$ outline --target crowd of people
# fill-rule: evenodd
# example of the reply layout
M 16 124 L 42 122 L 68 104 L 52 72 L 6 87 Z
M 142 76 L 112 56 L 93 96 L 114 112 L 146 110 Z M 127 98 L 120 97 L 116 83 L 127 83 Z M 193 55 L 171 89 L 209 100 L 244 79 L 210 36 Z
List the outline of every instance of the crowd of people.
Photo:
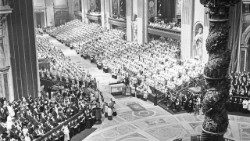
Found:
M 99 24 L 94 23 L 88 24 L 84 24 L 79 20 L 73 20 L 63 25 L 56 27 L 56 31 L 55 28 L 50 28 L 45 31 L 58 40 L 70 47 L 80 46 L 86 43 L 87 42 L 92 42 L 90 41 L 95 40 L 99 37 L 99 33 L 101 33 L 105 30 L 99 26 Z
M 60 86 L 62 89 L 54 90 L 52 96 L 49 97 L 49 95 L 47 92 L 43 91 L 41 96 L 37 98 L 28 97 L 28 98 L 23 97 L 22 100 L 17 100 L 10 103 L 6 99 L 1 100 L 1 112 L 0 116 L 3 128 L 1 136 L 1 141 L 8 140 L 20 140 L 24 141 L 39 140 L 46 140 L 50 141 L 63 140 L 70 140 L 70 137 L 78 133 L 86 128 L 90 128 L 95 122 L 100 120 L 101 109 L 100 104 L 103 101 L 93 93 L 87 93 L 84 87 L 80 87 L 76 85 L 72 85 L 69 87 Z M 69 123 L 64 123 L 77 114 L 79 115 L 77 117 L 69 121 Z M 46 134 L 56 128 L 59 128 L 51 134 Z M 98 109 L 99 115 L 97 112 Z
M 249 72 L 247 73 L 231 73 L 230 75 L 231 83 L 231 87 L 230 94 L 233 96 L 242 96 L 246 97 L 250 96 L 250 74 Z
M 174 22 L 166 23 L 163 21 L 152 21 L 154 22 L 149 22 L 149 26 L 152 27 L 160 29 L 164 29 L 162 30 L 166 29 L 170 29 L 178 31 L 181 31 L 181 24 L 178 22 Z
M 50 68 L 47 68 L 39 70 L 42 74 L 47 75 L 54 78 L 61 78 L 66 80 L 64 81 L 73 81 L 76 83 L 84 81 L 90 81 L 94 80 L 86 70 L 85 70 L 83 66 L 78 65 L 70 60 L 70 58 L 65 56 L 60 49 L 58 49 L 49 41 L 47 37 L 39 36 L 37 36 L 36 42 L 37 47 L 38 59 L 49 59 L 50 61 Z M 42 73 L 42 72 L 46 72 L 47 73 Z
M 20 99 L 10 102 L 5 99 L 0 99 L 0 118 L 1 122 L 0 129 L 0 141 L 18 140 L 27 141 L 35 140 L 60 141 L 62 140 L 69 141 L 72 136 L 82 131 L 86 128 L 91 128 L 93 124 L 101 124 L 103 115 L 110 120 L 117 114 L 115 110 L 115 103 L 112 98 L 109 102 L 105 102 L 101 93 L 98 89 L 96 79 L 91 76 L 82 66 L 75 64 L 50 42 L 46 36 L 42 36 L 42 31 L 40 31 L 36 41 L 38 56 L 38 60 L 43 59 L 50 59 L 49 67 L 44 69 L 39 69 L 40 79 L 44 89 L 40 91 L 41 95 L 38 98 L 28 97 Z M 48 82 L 52 82 L 49 84 L 45 84 Z
M 184 83 L 188 83 L 190 79 L 197 77 L 202 73 L 203 65 L 200 61 L 196 60 L 180 60 L 180 41 L 175 40 L 170 38 L 161 38 L 157 40 L 154 40 L 149 43 L 145 45 L 138 45 L 137 43 L 129 42 L 123 40 L 124 32 L 114 29 L 111 30 L 99 32 L 99 36 L 87 42 L 80 41 L 74 44 L 73 48 L 75 48 L 77 52 L 83 56 L 88 56 L 91 60 L 95 60 L 98 65 L 100 65 L 105 69 L 109 69 L 114 76 L 122 77 L 123 78 L 128 75 L 130 79 L 129 82 L 133 88 L 137 81 L 142 82 L 141 86 L 151 86 L 156 88 L 163 92 L 167 92 L 169 88 L 170 89 L 174 89 L 184 84 Z M 62 28 L 54 28 L 48 33 L 57 36 L 66 36 L 63 31 L 63 30 L 67 31 L 67 35 L 76 36 L 77 33 L 72 30 L 68 29 L 66 24 L 66 26 Z M 85 32 L 88 34 L 93 32 L 91 28 L 86 28 Z M 82 23 L 82 26 L 87 27 L 90 25 Z M 77 27 L 73 29 L 81 30 L 82 29 Z M 59 31 L 63 34 L 57 32 Z M 62 42 L 67 42 L 66 40 Z M 75 21 L 71 23 L 75 23 Z
M 250 113 L 250 74 L 249 72 L 245 72 L 237 73 L 232 72 L 231 74 L 230 72 L 231 85 L 230 94 L 230 98 L 227 102 L 228 106 L 227 107 L 229 112 L 235 112 Z

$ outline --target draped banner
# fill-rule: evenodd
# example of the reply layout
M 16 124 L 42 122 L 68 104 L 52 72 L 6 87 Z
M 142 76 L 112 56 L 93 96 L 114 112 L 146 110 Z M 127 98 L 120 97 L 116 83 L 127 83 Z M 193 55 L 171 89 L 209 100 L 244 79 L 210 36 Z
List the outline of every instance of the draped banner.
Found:
M 231 27 L 229 37 L 229 48 L 232 52 L 231 55 L 230 72 L 237 72 L 239 71 L 238 64 L 238 60 L 240 48 L 240 44 L 241 30 L 242 26 L 241 25 L 241 13 L 242 7 L 241 2 L 230 9 L 230 13 L 232 13 L 230 17 L 230 25 Z

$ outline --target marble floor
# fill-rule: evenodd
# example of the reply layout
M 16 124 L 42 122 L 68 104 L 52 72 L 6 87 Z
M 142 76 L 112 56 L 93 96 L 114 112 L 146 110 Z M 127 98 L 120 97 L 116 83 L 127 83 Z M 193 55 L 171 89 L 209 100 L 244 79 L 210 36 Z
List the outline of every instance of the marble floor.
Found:
M 178 138 L 181 138 L 185 141 L 189 141 L 191 135 L 199 135 L 201 132 L 201 127 L 204 116 L 200 115 L 196 116 L 192 114 L 185 113 L 183 114 L 173 115 L 158 106 L 154 106 L 152 102 L 145 101 L 132 97 L 127 97 L 125 98 L 115 99 L 116 103 L 116 108 L 118 115 L 112 120 L 103 119 L 103 124 L 94 126 L 98 129 L 83 140 L 86 141 L 171 141 Z M 105 73 L 97 68 L 95 64 L 91 64 L 89 60 L 85 60 L 78 55 L 75 51 L 70 49 L 53 38 L 49 37 L 51 42 L 57 47 L 61 49 L 65 55 L 70 57 L 73 61 L 80 65 L 84 66 L 97 80 L 99 84 L 99 89 L 103 92 L 105 100 L 107 101 L 111 98 L 115 98 L 110 94 L 110 88 L 108 84 L 117 81 L 112 78 L 110 74 Z M 230 124 L 227 132 L 224 137 L 237 141 L 250 141 L 250 117 L 246 117 L 231 115 L 229 115 L 229 120 Z

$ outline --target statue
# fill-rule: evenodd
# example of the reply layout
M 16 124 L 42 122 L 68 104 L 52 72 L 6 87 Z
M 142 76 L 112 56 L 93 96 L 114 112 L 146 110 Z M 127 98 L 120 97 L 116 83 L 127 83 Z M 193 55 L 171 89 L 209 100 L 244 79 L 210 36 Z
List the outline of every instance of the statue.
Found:
M 137 29 L 137 19 L 134 19 L 136 20 L 132 22 L 133 34 L 133 41 L 136 42 L 138 41 L 137 34 L 138 30 Z
M 0 37 L 0 68 L 3 68 L 5 63 L 5 54 L 3 42 L 3 37 Z M 0 36 L 4 35 L 3 34 L 3 29 L 0 29 Z M 0 23 L 0 27 L 3 27 L 3 25 L 4 24 Z
M 0 45 L 0 68 L 3 68 L 5 63 L 5 55 L 4 50 L 2 45 Z
M 194 57 L 200 60 L 202 59 L 202 55 L 203 41 L 203 28 L 201 27 L 199 27 L 197 33 L 194 38 Z

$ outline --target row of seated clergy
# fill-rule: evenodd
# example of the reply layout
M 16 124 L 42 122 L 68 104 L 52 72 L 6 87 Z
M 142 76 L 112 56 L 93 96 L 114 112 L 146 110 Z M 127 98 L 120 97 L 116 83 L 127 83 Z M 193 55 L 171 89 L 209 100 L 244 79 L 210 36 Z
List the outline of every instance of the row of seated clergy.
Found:
M 244 73 L 232 73 L 230 74 L 231 82 L 231 87 L 230 91 L 231 95 L 238 96 L 250 96 L 250 73 L 242 72 Z
M 44 79 L 48 79 L 54 81 L 58 81 L 67 83 L 72 84 L 76 84 L 80 86 L 86 87 L 90 87 L 96 90 L 97 88 L 97 82 L 95 78 L 87 77 L 86 79 L 84 78 L 80 80 L 68 78 L 66 78 L 63 76 L 58 76 L 60 75 L 55 76 L 51 74 L 40 71 L 39 73 L 41 78 Z
M 245 97 L 232 97 L 234 96 L 230 97 L 226 104 L 228 106 L 226 106 L 228 111 L 231 112 L 237 112 L 246 113 L 250 113 L 250 102 L 249 98 Z
M 9 120 L 15 122 L 11 124 L 15 125 L 15 127 L 8 129 L 12 132 L 6 134 L 13 136 L 13 138 L 20 138 L 24 136 L 22 130 L 28 127 L 29 134 L 32 139 L 36 138 L 41 133 L 46 133 L 56 127 L 62 122 L 68 119 L 77 113 L 81 110 L 86 110 L 86 108 L 90 108 L 87 110 L 92 110 L 91 106 L 85 106 L 91 104 L 88 99 L 89 95 L 76 93 L 78 90 L 72 90 L 72 88 L 68 88 L 66 97 L 75 97 L 74 100 L 69 101 L 69 103 L 64 103 L 61 99 L 65 98 L 59 90 L 57 93 L 58 100 L 54 102 L 50 101 L 46 96 L 34 99 L 30 97 L 28 99 L 24 98 L 21 100 L 15 101 L 12 103 L 7 103 L 14 109 L 15 113 L 13 120 Z M 6 104 L 1 104 L 4 105 L 0 108 L 4 109 Z M 78 87 L 75 85 L 78 89 L 82 89 L 84 88 Z M 11 112 L 8 111 L 7 114 L 9 116 Z M 69 91 L 74 92 L 70 94 Z M 7 122 L 10 123 L 12 122 Z

